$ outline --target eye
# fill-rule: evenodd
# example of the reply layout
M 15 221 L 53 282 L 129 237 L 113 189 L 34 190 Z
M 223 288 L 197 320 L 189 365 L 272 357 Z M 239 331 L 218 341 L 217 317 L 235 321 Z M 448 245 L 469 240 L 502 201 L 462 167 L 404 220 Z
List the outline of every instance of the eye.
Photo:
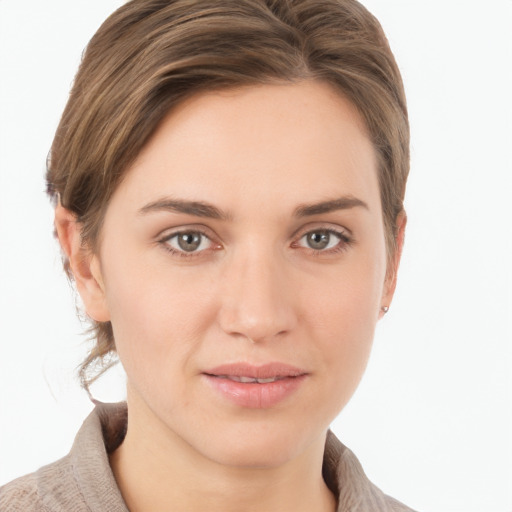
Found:
M 173 235 L 168 236 L 161 241 L 170 252 L 179 253 L 184 256 L 200 252 L 212 248 L 213 243 L 203 232 L 190 230 L 191 231 L 184 231 L 172 234 Z
M 317 230 L 310 231 L 304 234 L 299 240 L 297 244 L 299 246 L 307 248 L 317 252 L 335 252 L 338 250 L 342 250 L 346 248 L 346 246 L 350 244 L 351 240 L 347 234 L 341 231 L 339 232 L 332 229 L 315 229 Z

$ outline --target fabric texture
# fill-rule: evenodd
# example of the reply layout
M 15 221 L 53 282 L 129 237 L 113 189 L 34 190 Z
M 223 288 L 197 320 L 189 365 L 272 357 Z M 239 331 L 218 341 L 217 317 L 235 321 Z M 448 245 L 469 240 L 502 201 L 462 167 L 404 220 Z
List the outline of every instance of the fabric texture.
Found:
M 108 454 L 116 449 L 122 442 L 126 433 L 127 417 L 126 404 L 98 404 L 87 418 L 78 432 L 70 452 L 67 456 L 28 475 L 19 478 L 0 488 L 0 512 L 129 512 L 117 485 L 109 464 Z M 413 512 L 412 510 L 385 494 L 369 481 L 355 455 L 337 439 L 332 432 L 328 432 L 324 457 L 323 476 L 328 486 L 338 498 L 337 512 Z

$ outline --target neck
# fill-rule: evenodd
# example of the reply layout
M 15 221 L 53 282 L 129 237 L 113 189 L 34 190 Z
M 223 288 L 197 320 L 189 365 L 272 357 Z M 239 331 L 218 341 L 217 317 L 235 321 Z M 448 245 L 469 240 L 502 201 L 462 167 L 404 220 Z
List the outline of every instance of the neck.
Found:
M 127 435 L 120 447 L 111 455 L 110 462 L 119 487 L 130 512 L 144 512 L 164 510 L 174 510 L 228 512 L 243 510 L 249 512 L 315 511 L 332 512 L 336 509 L 336 500 L 327 487 L 322 477 L 322 467 L 325 435 L 296 457 L 276 467 L 250 467 L 228 466 L 205 458 L 191 446 L 157 421 L 149 421 L 135 406 L 132 410 L 128 399 L 129 409 Z

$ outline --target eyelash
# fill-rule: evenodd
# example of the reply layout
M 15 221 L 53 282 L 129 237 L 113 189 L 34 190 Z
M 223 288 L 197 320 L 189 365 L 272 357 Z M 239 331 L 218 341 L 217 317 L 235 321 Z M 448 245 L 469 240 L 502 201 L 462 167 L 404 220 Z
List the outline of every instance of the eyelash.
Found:
M 354 239 L 348 235 L 346 231 L 329 228 L 318 228 L 302 232 L 297 240 L 290 245 L 295 248 L 302 248 L 308 250 L 313 256 L 333 255 L 345 252 L 354 243 Z M 176 249 L 169 245 L 169 241 L 176 237 L 186 234 L 198 234 L 209 240 L 211 244 L 215 244 L 207 233 L 198 228 L 193 229 L 185 229 L 166 235 L 157 241 L 162 245 L 164 249 L 173 255 L 183 258 L 189 258 L 198 257 L 203 253 L 210 250 L 216 250 L 211 248 L 202 250 L 197 252 L 188 252 Z M 303 238 L 312 233 L 323 233 L 337 237 L 339 240 L 335 247 L 325 250 L 321 250 L 304 247 L 298 244 Z M 220 246 L 220 244 L 215 245 Z

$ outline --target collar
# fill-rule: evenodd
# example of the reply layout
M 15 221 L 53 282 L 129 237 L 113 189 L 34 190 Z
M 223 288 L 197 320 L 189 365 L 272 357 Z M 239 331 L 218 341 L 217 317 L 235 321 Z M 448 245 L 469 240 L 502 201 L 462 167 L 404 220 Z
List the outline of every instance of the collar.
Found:
M 74 473 L 82 494 L 89 505 L 91 512 L 101 512 L 105 510 L 112 512 L 129 512 L 124 502 L 110 467 L 108 457 L 122 442 L 126 434 L 127 422 L 127 403 L 107 404 L 95 401 L 95 408 L 84 422 L 75 439 L 70 455 Z M 386 495 L 367 479 L 360 463 L 352 452 L 338 440 L 329 429 L 326 440 L 323 467 L 323 478 L 338 500 L 337 512 L 413 512 L 412 510 Z

